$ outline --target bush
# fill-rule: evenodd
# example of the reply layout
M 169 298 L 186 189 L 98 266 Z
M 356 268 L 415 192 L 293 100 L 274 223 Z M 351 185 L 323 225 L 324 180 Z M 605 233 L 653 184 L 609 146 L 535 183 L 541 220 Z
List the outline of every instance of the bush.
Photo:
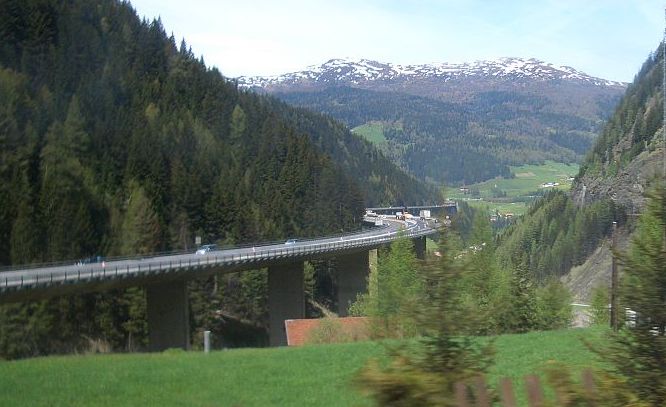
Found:
M 390 360 L 384 364 L 371 360 L 359 374 L 358 385 L 381 405 L 402 406 L 453 406 L 455 384 L 484 374 L 490 366 L 493 352 L 491 344 L 474 341 L 461 333 L 470 331 L 466 310 L 460 306 L 460 281 L 465 270 L 461 259 L 457 258 L 449 243 L 449 231 L 445 229 L 440 244 L 442 256 L 438 262 L 430 265 L 423 270 L 425 281 L 425 291 L 413 315 L 414 321 L 423 329 L 423 335 L 417 341 L 403 342 L 394 349 L 389 349 Z
M 572 298 L 571 294 L 567 288 L 558 280 L 552 279 L 545 286 L 537 288 L 537 315 L 539 328 L 544 330 L 568 328 L 571 324 L 573 319 L 573 311 L 571 306 Z
M 595 325 L 601 325 L 608 326 L 610 322 L 609 295 L 609 291 L 607 285 L 599 285 L 593 289 L 591 303 L 591 323 Z
M 319 344 L 342 343 L 366 340 L 370 338 L 366 324 L 356 324 L 344 325 L 336 318 L 326 317 L 319 320 L 320 323 L 309 332 L 307 344 Z

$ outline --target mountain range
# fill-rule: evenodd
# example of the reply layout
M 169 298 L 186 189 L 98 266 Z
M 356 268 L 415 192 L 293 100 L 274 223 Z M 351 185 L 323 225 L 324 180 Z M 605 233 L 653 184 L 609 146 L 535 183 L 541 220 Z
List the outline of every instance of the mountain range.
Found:
M 605 87 L 625 87 L 626 83 L 593 77 L 568 66 L 558 66 L 535 59 L 513 58 L 509 57 L 495 60 L 477 61 L 470 63 L 443 63 L 412 65 L 404 65 L 385 63 L 364 59 L 332 59 L 321 65 L 309 67 L 302 71 L 273 76 L 239 77 L 239 83 L 244 87 L 274 91 L 282 88 L 293 91 L 295 87 L 316 89 L 332 84 L 353 84 L 359 86 L 367 85 L 371 82 L 382 82 L 386 84 L 407 84 L 422 80 L 436 80 L 446 82 L 473 78 L 478 79 L 505 81 L 533 80 L 540 81 L 562 80 Z
M 502 58 L 496 60 L 457 64 L 445 63 L 418 65 L 400 65 L 367 60 L 333 59 L 321 65 L 278 76 L 236 78 L 240 87 L 274 95 L 288 103 L 328 114 L 342 121 L 359 134 L 366 136 L 397 164 L 420 179 L 436 183 L 459 184 L 479 181 L 499 176 L 511 176 L 508 166 L 541 162 L 547 159 L 563 162 L 578 162 L 591 146 L 604 119 L 608 117 L 626 87 L 624 83 L 593 77 L 570 67 L 558 66 L 534 59 Z

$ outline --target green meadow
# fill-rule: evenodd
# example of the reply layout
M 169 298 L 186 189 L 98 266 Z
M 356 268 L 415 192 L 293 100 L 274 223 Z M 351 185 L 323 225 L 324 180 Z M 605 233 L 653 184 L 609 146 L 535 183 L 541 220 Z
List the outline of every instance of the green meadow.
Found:
M 514 178 L 498 178 L 466 186 L 470 192 L 466 194 L 458 188 L 451 188 L 446 191 L 448 198 L 456 200 L 466 201 L 471 205 L 481 207 L 485 206 L 492 212 L 523 214 L 534 197 L 538 193 L 552 189 L 569 190 L 572 183 L 571 179 L 578 173 L 579 164 L 569 164 L 547 161 L 543 164 L 537 165 L 510 166 Z M 555 186 L 543 187 L 548 183 L 559 183 Z
M 209 353 L 174 351 L 152 354 L 120 354 L 47 357 L 0 362 L 0 405 L 5 406 L 310 406 L 363 406 L 372 404 L 353 384 L 354 378 L 369 358 L 382 358 L 385 346 L 376 342 L 354 343 L 285 348 L 222 350 Z M 551 361 L 560 361 L 579 371 L 585 367 L 598 365 L 593 354 L 582 344 L 581 337 L 595 344 L 603 341 L 606 330 L 593 328 L 530 333 L 517 335 L 503 335 L 495 338 L 496 362 L 488 378 L 493 387 L 502 376 L 514 379 L 517 397 L 524 402 L 522 379 L 526 374 L 537 373 Z
M 377 122 L 371 122 L 355 127 L 350 131 L 364 138 L 370 142 L 376 145 L 386 143 L 387 139 L 385 138 L 383 130 L 384 124 Z

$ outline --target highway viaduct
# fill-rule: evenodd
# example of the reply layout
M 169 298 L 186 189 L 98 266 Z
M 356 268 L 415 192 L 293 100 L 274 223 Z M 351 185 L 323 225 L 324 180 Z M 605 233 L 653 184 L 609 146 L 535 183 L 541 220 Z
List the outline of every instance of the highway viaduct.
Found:
M 430 210 L 432 215 L 454 215 L 457 211 L 457 203 L 454 201 L 447 201 L 440 204 L 433 205 L 411 206 L 399 206 L 381 207 L 367 208 L 367 211 L 371 211 L 378 214 L 395 215 L 396 212 L 401 212 L 407 207 L 408 212 L 414 215 L 418 215 L 421 210 Z
M 156 257 L 123 259 L 85 265 L 59 264 L 7 270 L 0 273 L 0 303 L 5 303 L 44 299 L 61 295 L 87 293 L 134 286 L 146 287 L 149 347 L 153 352 L 171 348 L 189 348 L 189 309 L 186 282 L 191 279 L 221 273 L 229 273 L 253 269 L 268 268 L 269 341 L 271 346 L 286 345 L 285 320 L 305 318 L 305 302 L 303 269 L 304 261 L 335 258 L 337 262 L 337 292 L 340 316 L 348 315 L 348 307 L 358 294 L 365 291 L 369 267 L 369 252 L 387 244 L 403 235 L 413 240 L 417 257 L 423 258 L 425 254 L 425 237 L 438 231 L 422 220 L 398 221 L 386 220 L 383 226 L 349 235 L 298 241 L 292 244 L 276 244 L 238 247 L 209 252 L 205 255 L 183 253 Z

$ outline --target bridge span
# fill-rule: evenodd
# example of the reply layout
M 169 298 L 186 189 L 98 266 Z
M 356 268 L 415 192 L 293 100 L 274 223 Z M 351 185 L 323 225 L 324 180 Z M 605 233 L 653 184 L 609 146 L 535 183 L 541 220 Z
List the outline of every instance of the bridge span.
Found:
M 397 206 L 381 207 L 367 208 L 367 210 L 380 214 L 387 214 L 391 215 L 397 212 L 402 211 L 406 208 L 410 213 L 418 215 L 420 210 L 430 210 L 433 214 L 454 215 L 457 211 L 457 203 L 454 201 L 446 201 L 440 204 L 416 206 Z
M 0 303 L 16 302 L 43 299 L 61 295 L 86 293 L 133 286 L 144 286 L 146 290 L 150 349 L 156 351 L 177 347 L 189 349 L 189 312 L 186 287 L 187 280 L 219 273 L 228 273 L 253 269 L 268 268 L 269 337 L 271 346 L 286 345 L 285 320 L 305 317 L 303 261 L 331 258 L 337 259 L 337 274 L 339 315 L 347 316 L 349 306 L 356 298 L 357 294 L 365 291 L 369 267 L 369 251 L 388 244 L 403 235 L 413 240 L 417 257 L 423 258 L 425 254 L 425 237 L 439 232 L 427 222 L 419 220 L 400 221 L 384 220 L 385 225 L 354 234 L 275 244 L 238 247 L 209 252 L 204 255 L 185 253 L 153 257 L 133 258 L 82 265 L 61 263 L 54 265 L 15 268 L 0 272 Z

